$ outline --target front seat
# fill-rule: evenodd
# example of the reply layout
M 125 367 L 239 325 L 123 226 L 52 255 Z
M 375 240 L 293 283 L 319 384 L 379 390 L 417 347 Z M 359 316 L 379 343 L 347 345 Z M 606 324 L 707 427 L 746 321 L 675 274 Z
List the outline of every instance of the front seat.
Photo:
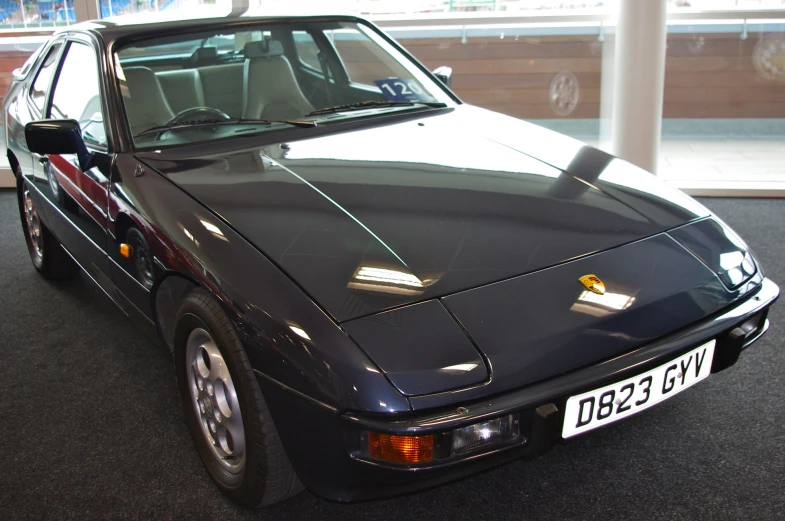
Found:
M 289 62 L 283 54 L 283 46 L 279 41 L 271 40 L 248 42 L 244 48 L 245 61 L 244 68 L 244 96 L 243 113 L 245 118 L 262 119 L 290 119 L 302 117 L 315 109 L 302 92 Z
M 130 127 L 133 135 L 149 128 L 166 124 L 175 116 L 168 102 L 158 79 L 154 72 L 146 67 L 130 67 L 123 69 L 125 80 L 125 85 L 121 85 L 122 94 Z

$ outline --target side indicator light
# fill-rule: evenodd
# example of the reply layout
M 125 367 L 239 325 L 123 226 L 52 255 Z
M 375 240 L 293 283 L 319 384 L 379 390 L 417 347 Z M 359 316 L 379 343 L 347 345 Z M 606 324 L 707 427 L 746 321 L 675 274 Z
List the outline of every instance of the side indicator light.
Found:
M 370 432 L 368 434 L 368 448 L 370 456 L 378 459 L 403 463 L 417 463 L 430 461 L 434 459 L 434 434 L 418 436 L 392 435 Z
M 126 258 L 130 258 L 133 254 L 133 249 L 131 245 L 125 243 L 121 243 L 123 244 L 120 244 L 119 251 L 122 256 Z

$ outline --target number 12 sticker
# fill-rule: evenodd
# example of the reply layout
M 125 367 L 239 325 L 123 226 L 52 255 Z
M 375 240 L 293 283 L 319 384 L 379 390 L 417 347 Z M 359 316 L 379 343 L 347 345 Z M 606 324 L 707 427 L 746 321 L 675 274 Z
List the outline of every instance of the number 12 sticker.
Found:
M 389 78 L 374 81 L 388 101 L 398 101 L 402 102 L 413 101 L 424 101 L 424 92 L 422 87 L 415 81 L 410 79 L 406 80 L 395 78 Z M 426 94 L 425 98 L 431 99 Z

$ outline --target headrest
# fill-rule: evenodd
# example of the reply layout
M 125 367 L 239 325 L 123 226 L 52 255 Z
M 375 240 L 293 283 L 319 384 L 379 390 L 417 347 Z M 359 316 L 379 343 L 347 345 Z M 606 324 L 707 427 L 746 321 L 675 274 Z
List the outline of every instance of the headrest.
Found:
M 136 87 L 143 85 L 153 85 L 158 83 L 157 75 L 148 67 L 137 66 L 133 67 L 123 68 L 123 74 L 125 78 L 125 85 L 132 84 Z M 127 92 L 123 91 L 123 95 L 129 95 Z
M 244 55 L 247 59 L 264 58 L 284 55 L 282 42 L 275 40 L 271 40 L 265 39 L 265 40 L 249 42 L 244 45 Z
M 196 66 L 214 63 L 218 61 L 218 53 L 216 47 L 201 47 L 196 49 L 187 61 L 188 65 L 195 67 Z

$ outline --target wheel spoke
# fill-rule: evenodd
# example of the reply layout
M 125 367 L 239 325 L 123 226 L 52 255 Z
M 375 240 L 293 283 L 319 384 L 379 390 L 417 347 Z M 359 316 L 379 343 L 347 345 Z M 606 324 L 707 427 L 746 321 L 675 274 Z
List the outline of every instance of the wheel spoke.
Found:
M 228 471 L 238 472 L 242 469 L 245 459 L 245 433 L 237 395 L 230 372 L 221 352 L 211 335 L 205 329 L 197 328 L 189 336 L 186 347 L 186 357 L 189 384 L 192 394 L 195 412 L 199 418 L 205 440 L 209 443 L 215 456 Z
M 201 347 L 209 355 L 209 374 L 205 377 L 214 384 L 219 379 L 225 382 L 231 379 L 227 366 L 219 350 L 213 341 L 211 340 L 204 343 Z

